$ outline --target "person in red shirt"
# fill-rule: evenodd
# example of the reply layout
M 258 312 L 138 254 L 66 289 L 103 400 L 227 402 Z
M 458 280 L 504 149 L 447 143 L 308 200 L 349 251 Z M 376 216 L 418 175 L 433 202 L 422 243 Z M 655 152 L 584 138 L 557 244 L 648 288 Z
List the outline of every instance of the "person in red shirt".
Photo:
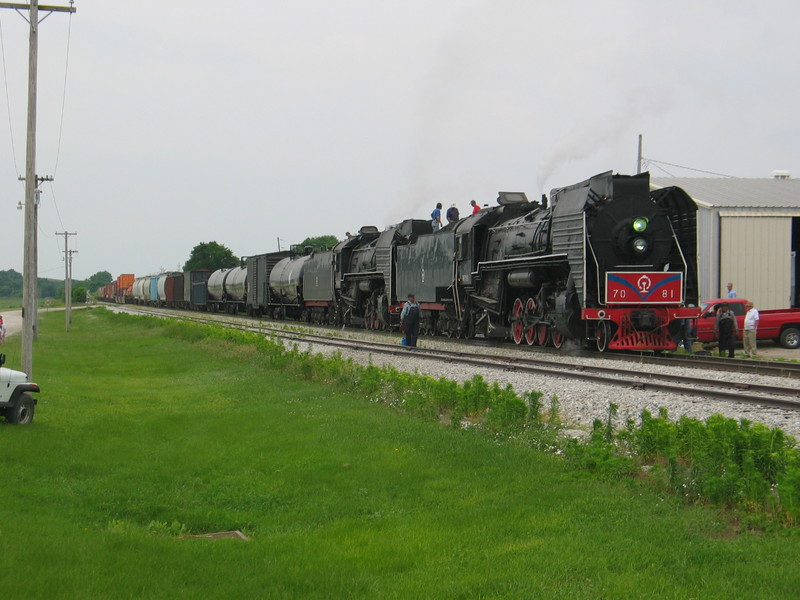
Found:
M 472 213 L 473 215 L 480 211 L 480 207 L 478 204 L 475 200 L 471 200 L 470 203 L 472 207 Z

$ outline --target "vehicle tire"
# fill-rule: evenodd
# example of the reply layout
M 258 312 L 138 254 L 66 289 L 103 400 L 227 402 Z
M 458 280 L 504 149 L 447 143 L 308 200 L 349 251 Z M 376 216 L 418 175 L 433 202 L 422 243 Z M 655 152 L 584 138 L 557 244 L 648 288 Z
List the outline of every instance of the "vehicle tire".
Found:
M 24 425 L 29 424 L 33 421 L 35 409 L 35 404 L 33 399 L 29 394 L 25 393 L 19 397 L 14 405 L 6 409 L 6 420 L 10 423 Z
M 785 329 L 781 332 L 779 340 L 781 345 L 785 348 L 792 349 L 796 349 L 800 347 L 800 329 L 791 327 Z

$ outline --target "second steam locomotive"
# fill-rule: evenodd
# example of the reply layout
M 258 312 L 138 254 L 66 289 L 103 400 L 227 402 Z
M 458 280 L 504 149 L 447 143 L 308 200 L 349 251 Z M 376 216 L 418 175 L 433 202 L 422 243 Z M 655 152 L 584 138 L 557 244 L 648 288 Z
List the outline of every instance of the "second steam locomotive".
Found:
M 523 193 L 500 193 L 497 206 L 482 210 L 434 232 L 430 221 L 410 219 L 380 231 L 369 225 L 328 251 L 272 252 L 246 258 L 238 268 L 165 274 L 135 278 L 131 286 L 123 289 L 119 279 L 100 291 L 104 299 L 302 320 L 313 323 L 356 326 L 381 330 L 397 328 L 402 302 L 413 293 L 421 307 L 421 332 L 456 337 L 506 337 L 518 344 L 561 346 L 568 339 L 604 351 L 608 349 L 668 350 L 675 347 L 674 336 L 682 318 L 697 318 L 698 306 L 696 204 L 682 189 L 676 187 L 650 191 L 648 173 L 627 177 L 606 172 L 572 186 L 555 189 L 539 202 L 530 202 Z

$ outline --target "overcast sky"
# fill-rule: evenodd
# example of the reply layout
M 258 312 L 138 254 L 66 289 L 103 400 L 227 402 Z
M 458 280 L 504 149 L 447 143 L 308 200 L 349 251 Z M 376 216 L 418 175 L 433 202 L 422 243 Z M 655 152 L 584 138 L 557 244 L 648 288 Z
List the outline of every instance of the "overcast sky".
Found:
M 385 226 L 409 217 L 427 218 L 435 203 L 457 203 L 464 214 L 471 199 L 494 205 L 498 191 L 525 191 L 531 199 L 607 170 L 635 173 L 638 135 L 644 135 L 644 157 L 739 177 L 768 177 L 778 168 L 800 177 L 800 3 L 793 1 L 674 1 L 388 0 L 129 1 L 77 0 L 77 14 L 54 13 L 40 25 L 37 175 L 54 175 L 53 183 L 44 183 L 39 218 L 39 276 L 63 278 L 63 240 L 55 231 L 75 232 L 73 274 L 80 280 L 100 271 L 141 275 L 180 268 L 198 242 L 217 241 L 241 256 L 273 251 L 313 235 L 341 236 L 364 225 Z M 4 68 L 0 93 L 0 221 L 3 233 L 0 269 L 22 270 L 24 214 L 16 206 L 24 197 L 27 84 L 28 26 L 14 10 L 0 9 Z M 650 165 L 653 175 L 701 175 L 675 167 Z

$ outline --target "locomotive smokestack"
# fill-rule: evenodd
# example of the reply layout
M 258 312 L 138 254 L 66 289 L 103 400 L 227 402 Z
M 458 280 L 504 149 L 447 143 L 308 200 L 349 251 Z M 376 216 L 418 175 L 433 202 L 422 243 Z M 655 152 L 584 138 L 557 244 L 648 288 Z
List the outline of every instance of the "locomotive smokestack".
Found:
M 548 204 L 548 198 L 546 194 L 542 194 L 541 197 L 541 202 L 542 208 L 547 208 Z

